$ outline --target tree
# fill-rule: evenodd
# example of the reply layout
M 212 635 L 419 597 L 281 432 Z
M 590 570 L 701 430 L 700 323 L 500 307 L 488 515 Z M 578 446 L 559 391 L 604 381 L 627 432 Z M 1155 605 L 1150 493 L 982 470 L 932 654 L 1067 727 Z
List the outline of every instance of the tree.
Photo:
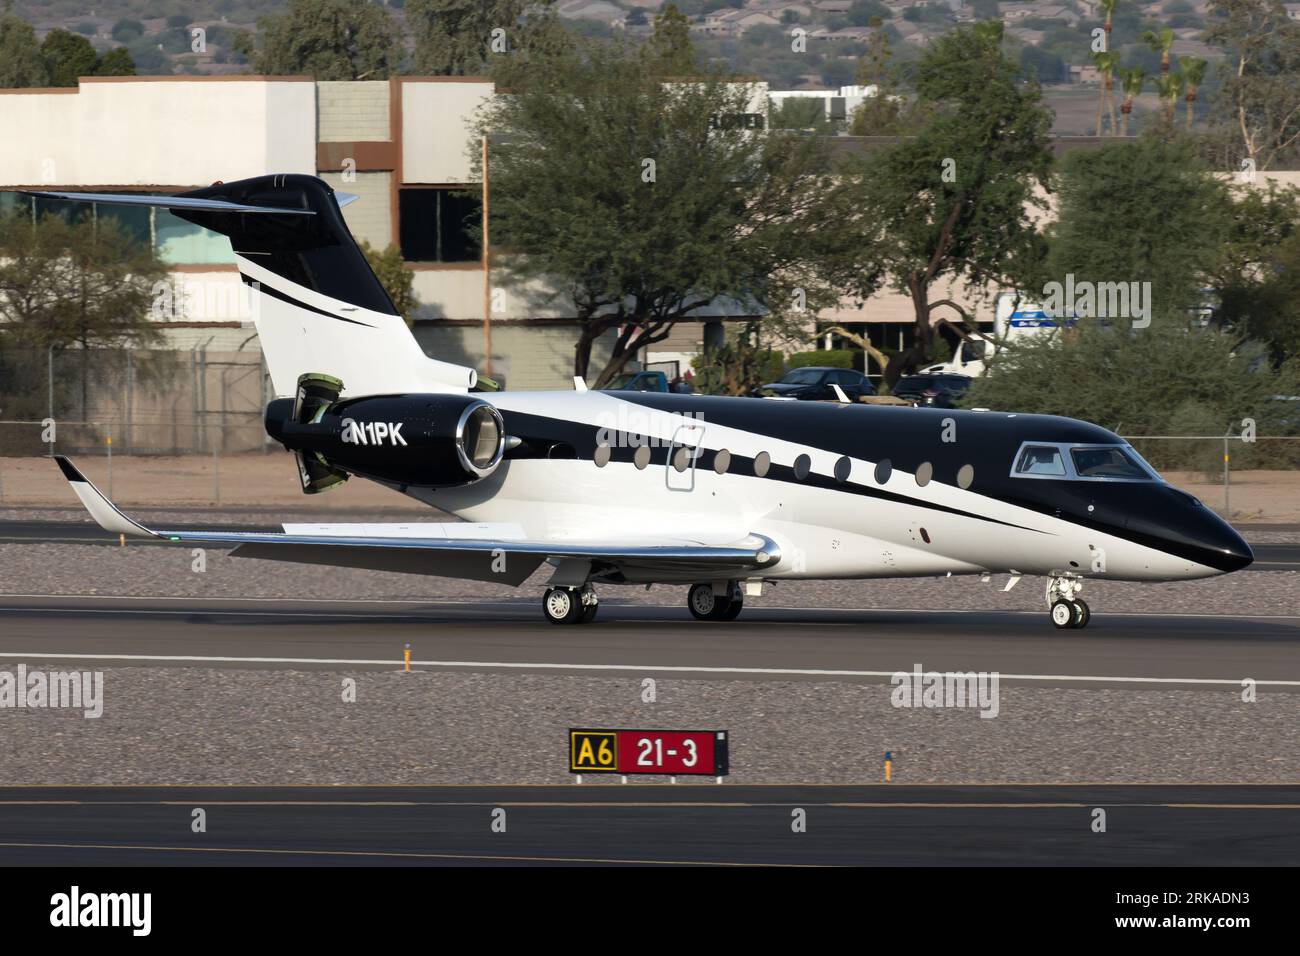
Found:
M 1282 159 L 1295 159 L 1300 138 L 1300 23 L 1290 22 L 1282 5 L 1274 0 L 1212 0 L 1209 8 L 1213 18 L 1205 40 L 1224 49 L 1229 59 L 1222 70 L 1223 85 L 1217 100 L 1218 122 L 1233 127 L 1241 143 L 1241 154 L 1259 170 L 1266 170 Z
M 1124 136 L 1129 136 L 1130 120 L 1135 98 L 1141 95 L 1146 79 L 1146 70 L 1139 66 L 1119 70 L 1124 98 L 1120 108 L 1122 116 L 1122 132 Z
M 865 158 L 839 189 L 840 221 L 852 224 L 857 233 L 844 262 L 844 287 L 863 300 L 888 284 L 911 298 L 916 329 L 913 344 L 893 356 L 885 375 L 888 385 L 928 361 L 934 340 L 932 316 L 939 307 L 961 308 L 948 300 L 931 301 L 931 288 L 939 279 L 963 280 L 969 288 L 982 288 L 989 282 L 1015 287 L 1036 271 L 1044 247 L 1028 211 L 1042 206 L 1033 189 L 1048 184 L 1051 155 L 1049 136 L 1051 116 L 1042 106 L 1038 85 L 1018 82 L 1017 65 L 1000 51 L 1001 23 L 992 21 L 958 29 L 935 40 L 918 65 L 915 83 L 920 107 L 930 115 L 913 136 Z
M 690 20 L 680 12 L 675 4 L 670 2 L 664 8 L 663 12 L 655 17 L 653 34 L 648 42 L 648 61 L 650 70 L 660 76 L 692 76 L 701 72 L 697 56 L 690 35 Z
M 1219 303 L 1214 316 L 1216 325 L 1265 343 L 1275 366 L 1290 360 L 1300 361 L 1300 190 L 1270 182 L 1262 188 L 1241 183 L 1231 186 L 1230 222 L 1222 256 L 1209 281 Z
M 1166 129 L 1172 129 L 1178 100 L 1182 94 L 1184 85 L 1184 75 L 1179 71 L 1162 73 L 1156 80 L 1157 92 L 1162 104 L 1164 121 Z
M 34 28 L 12 12 L 12 0 L 6 0 L 0 15 L 0 88 L 19 88 L 44 86 L 48 81 L 47 68 L 40 54 Z
M 392 18 L 383 7 L 369 2 L 355 3 L 350 0 L 289 0 L 286 13 L 259 19 L 260 35 L 256 38 L 242 32 L 237 42 L 237 49 L 250 59 L 256 73 L 271 75 L 309 75 L 318 80 L 345 80 L 384 79 L 395 70 L 401 56 L 401 47 Z
M 1185 318 L 1188 309 L 1196 307 L 1221 254 L 1228 229 L 1226 188 L 1196 156 L 1193 145 L 1186 140 L 1144 137 L 1134 142 L 1109 143 L 1094 150 L 1072 152 L 1065 157 L 1055 184 L 1059 205 L 1058 219 L 1049 231 L 1050 245 L 1047 274 L 1058 283 L 1073 275 L 1076 282 L 1112 283 L 1149 282 L 1152 311 L 1156 322 L 1168 317 Z
M 141 38 L 144 34 L 144 25 L 138 19 L 124 18 L 117 21 L 111 29 L 111 35 L 114 40 L 124 44 Z
M 97 64 L 95 75 L 102 76 L 136 76 L 136 68 L 130 53 L 123 47 L 116 47 L 104 53 Z
M 50 85 L 58 87 L 72 87 L 77 85 L 79 76 L 95 75 L 99 57 L 91 43 L 83 36 L 56 28 L 48 33 L 40 48 L 42 58 L 45 62 Z
M 1198 89 L 1204 80 L 1208 64 L 1204 59 L 1189 56 L 1180 58 L 1180 67 L 1184 77 L 1186 89 L 1185 97 L 1186 105 L 1186 121 L 1187 129 L 1191 130 L 1194 119 L 1194 105 L 1196 101 Z
M 407 0 L 404 10 L 407 25 L 414 37 L 413 67 L 416 72 L 429 75 L 477 75 L 483 73 L 492 51 L 493 31 L 500 30 L 497 39 L 507 50 L 517 46 L 520 19 L 527 4 L 522 0 Z
M 1104 51 L 1108 52 L 1112 50 L 1111 38 L 1113 25 L 1113 20 L 1114 14 L 1118 5 L 1118 0 L 1099 0 L 1097 5 L 1100 12 L 1104 14 L 1104 26 L 1103 24 L 1105 42 Z
M 903 98 L 898 93 L 897 71 L 892 64 L 893 53 L 888 35 L 880 20 L 872 20 L 873 31 L 868 38 L 866 52 L 859 58 L 855 80 L 856 85 L 876 88 L 874 95 L 864 98 L 853 114 L 849 132 L 855 136 L 875 136 L 898 135 L 909 126 L 913 118 L 906 114 Z
M 1113 91 L 1115 71 L 1119 63 L 1119 54 L 1107 51 L 1092 53 L 1091 57 L 1095 64 L 1100 78 L 1100 85 L 1097 118 L 1097 136 L 1103 135 L 1103 112 L 1108 110 L 1111 123 L 1111 135 L 1115 135 L 1117 128 Z
M 1160 54 L 1160 68 L 1162 76 L 1168 74 L 1170 70 L 1170 56 L 1175 36 L 1172 29 L 1166 28 L 1157 33 L 1150 30 L 1144 31 L 1139 39 L 1153 51 Z
M 391 243 L 381 251 L 373 247 L 363 239 L 359 246 L 372 270 L 383 286 L 396 307 L 399 315 L 403 316 L 408 325 L 412 325 L 414 312 L 418 305 L 418 300 L 413 289 L 414 275 L 406 265 L 399 246 Z
M 836 298 L 807 266 L 835 230 L 821 210 L 831 187 L 824 146 L 818 139 L 774 130 L 763 133 L 747 128 L 754 86 L 712 75 L 685 81 L 665 81 L 646 69 L 650 51 L 615 42 L 581 44 L 576 51 L 499 63 L 513 96 L 495 98 L 480 115 L 479 132 L 500 138 L 491 166 L 494 261 L 511 287 L 548 286 L 536 304 L 562 302 L 573 309 L 582 329 L 575 347 L 574 374 L 588 377 L 593 342 L 615 332 L 610 360 L 590 377 L 597 387 L 612 381 L 638 349 L 665 339 L 675 324 L 713 308 L 753 315 L 788 312 L 796 301 L 814 310 Z
M 76 350 L 81 359 L 80 398 L 84 413 L 92 378 L 108 373 L 107 365 L 91 358 L 92 348 L 137 349 L 156 345 L 161 339 L 160 327 L 150 316 L 161 286 L 167 287 L 168 267 L 154 258 L 148 245 L 138 243 L 110 217 L 102 216 L 97 223 L 85 218 L 70 222 L 48 215 L 34 222 L 26 216 L 12 215 L 0 219 L 0 352 L 27 354 L 34 352 Z

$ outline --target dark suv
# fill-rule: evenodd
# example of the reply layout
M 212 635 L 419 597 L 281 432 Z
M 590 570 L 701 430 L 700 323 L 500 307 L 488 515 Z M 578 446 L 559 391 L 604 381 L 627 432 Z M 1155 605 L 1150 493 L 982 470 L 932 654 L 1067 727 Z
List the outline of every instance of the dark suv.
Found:
M 969 389 L 972 381 L 971 377 L 957 374 L 920 374 L 901 378 L 892 389 L 891 395 L 917 404 L 943 408 L 953 408 Z
M 866 376 L 854 370 L 828 367 L 803 367 L 790 370 L 778 382 L 761 385 L 753 394 L 757 396 L 787 398 L 805 400 L 836 400 L 837 396 L 831 386 L 838 385 L 850 401 L 856 402 L 863 396 L 875 395 L 875 388 Z

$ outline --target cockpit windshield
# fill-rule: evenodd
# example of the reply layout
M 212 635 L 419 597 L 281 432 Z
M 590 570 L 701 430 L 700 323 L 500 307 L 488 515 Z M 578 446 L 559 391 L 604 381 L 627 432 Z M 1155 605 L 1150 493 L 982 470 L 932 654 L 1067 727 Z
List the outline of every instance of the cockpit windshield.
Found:
M 1069 443 L 1025 442 L 1018 451 L 1012 469 L 1013 477 L 1054 478 L 1070 480 L 1160 481 L 1159 475 L 1128 445 L 1089 445 Z
M 1151 478 L 1127 453 L 1122 447 L 1105 447 L 1077 448 L 1070 450 L 1077 475 L 1082 478 L 1119 478 L 1139 480 Z

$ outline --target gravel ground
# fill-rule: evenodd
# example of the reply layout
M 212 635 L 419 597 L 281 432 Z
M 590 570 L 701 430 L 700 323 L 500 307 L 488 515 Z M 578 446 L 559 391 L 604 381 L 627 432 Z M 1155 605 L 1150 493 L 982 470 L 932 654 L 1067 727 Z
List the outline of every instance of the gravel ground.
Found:
M 320 571 L 310 566 L 230 557 L 228 552 L 208 550 L 203 574 L 192 571 L 191 548 L 154 545 L 98 546 L 63 544 L 0 544 L 0 594 L 120 595 L 149 597 L 294 598 L 320 595 Z M 1012 592 L 1002 592 L 1008 576 L 998 574 L 986 585 L 973 576 L 855 581 L 787 581 L 765 586 L 763 597 L 746 599 L 748 607 L 931 608 L 938 610 L 1042 610 L 1045 578 L 1025 577 Z M 1095 612 L 1144 612 L 1183 613 L 1193 611 L 1233 614 L 1300 614 L 1300 572 L 1246 572 L 1214 578 L 1172 583 L 1089 581 L 1083 594 Z M 368 599 L 408 600 L 467 599 L 538 601 L 549 571 L 541 570 L 521 587 L 356 569 L 331 571 L 330 596 L 364 595 Z M 599 590 L 609 605 L 621 603 L 679 605 L 685 602 L 684 586 L 659 585 L 652 588 L 607 586 Z
M 895 782 L 1207 782 L 1274 782 L 1300 779 L 1300 751 L 1294 745 L 1300 695 L 1263 693 L 1255 704 L 1242 704 L 1234 691 L 1114 691 L 1002 687 L 999 717 L 982 720 L 975 711 L 894 709 L 887 684 L 658 680 L 656 703 L 640 703 L 641 678 L 377 672 L 223 671 L 193 668 L 117 668 L 104 671 L 105 714 L 97 720 L 55 711 L 0 710 L 0 776 L 32 785 L 151 784 L 284 784 L 567 783 L 567 728 L 574 726 L 658 726 L 729 730 L 733 783 L 879 782 L 883 753 L 893 752 Z M 344 677 L 357 680 L 357 703 L 341 701 Z

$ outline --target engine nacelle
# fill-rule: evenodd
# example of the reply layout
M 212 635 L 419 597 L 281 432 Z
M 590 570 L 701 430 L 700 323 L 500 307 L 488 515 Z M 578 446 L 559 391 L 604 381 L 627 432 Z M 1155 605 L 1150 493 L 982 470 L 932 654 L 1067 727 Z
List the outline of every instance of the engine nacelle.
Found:
M 299 453 L 304 491 L 316 491 L 345 478 L 348 473 L 399 484 L 423 487 L 448 487 L 472 483 L 493 474 L 504 454 L 505 432 L 498 409 L 471 394 L 409 394 L 316 401 L 300 393 L 299 399 L 277 399 L 266 407 L 267 432 L 287 448 Z M 317 477 L 333 474 L 333 483 Z

